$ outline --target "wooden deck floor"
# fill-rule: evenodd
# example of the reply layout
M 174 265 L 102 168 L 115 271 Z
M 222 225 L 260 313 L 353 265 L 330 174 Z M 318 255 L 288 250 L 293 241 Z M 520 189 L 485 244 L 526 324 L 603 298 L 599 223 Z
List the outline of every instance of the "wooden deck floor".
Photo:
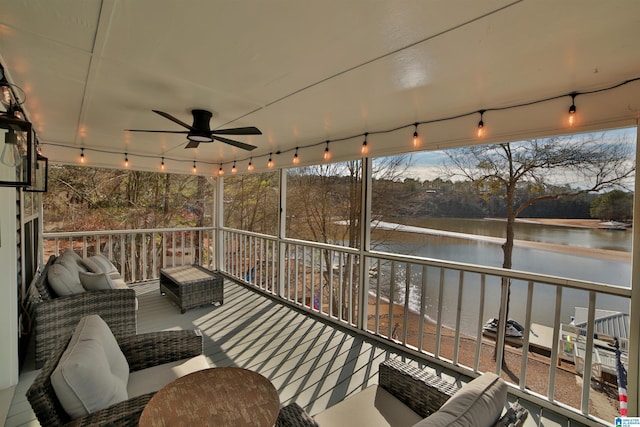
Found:
M 428 366 L 376 341 L 314 319 L 295 309 L 229 280 L 225 280 L 225 298 L 223 306 L 209 306 L 190 310 L 183 314 L 165 297 L 160 295 L 157 281 L 135 286 L 139 300 L 138 333 L 160 330 L 199 328 L 203 333 L 205 353 L 211 366 L 234 366 L 254 370 L 266 377 L 275 385 L 283 405 L 295 401 L 313 415 L 376 382 L 378 366 L 386 358 L 400 358 L 425 369 L 429 369 L 448 380 L 462 382 L 468 381 L 456 373 L 437 366 Z M 24 393 L 38 373 L 31 368 L 33 364 L 27 361 L 23 370 L 10 407 L 5 426 L 39 426 Z M 577 427 L 583 425 L 569 420 L 549 411 L 520 400 L 530 411 L 526 426 L 566 426 Z

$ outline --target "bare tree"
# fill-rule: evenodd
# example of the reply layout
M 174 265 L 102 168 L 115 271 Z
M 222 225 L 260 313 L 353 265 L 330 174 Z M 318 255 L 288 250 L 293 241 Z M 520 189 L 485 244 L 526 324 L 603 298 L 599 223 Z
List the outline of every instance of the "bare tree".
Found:
M 297 238 L 358 248 L 362 244 L 360 240 L 362 162 L 358 160 L 345 162 L 316 165 L 292 170 L 288 176 L 287 236 Z M 323 275 L 325 287 L 334 286 L 333 298 L 334 316 L 339 309 L 343 318 L 356 317 L 357 305 L 352 305 L 350 314 L 348 301 L 356 301 L 358 288 L 347 284 L 358 283 L 359 269 L 355 268 L 349 271 L 342 272 L 342 287 L 339 282 L 331 283 L 329 271 L 333 266 L 332 251 L 324 250 L 322 254 L 324 265 L 328 266 Z M 411 156 L 403 155 L 388 157 L 376 160 L 372 174 L 377 179 L 388 181 L 395 181 L 401 178 L 411 162 Z M 380 197 L 386 197 L 389 206 L 394 205 L 390 199 L 396 193 L 380 191 Z M 338 264 L 346 267 L 353 264 L 352 255 L 347 255 L 347 259 Z M 339 308 L 339 300 L 344 302 Z
M 593 134 L 568 137 L 561 137 L 470 147 L 449 151 L 446 167 L 452 179 L 470 180 L 484 195 L 498 195 L 506 200 L 506 238 L 503 246 L 503 268 L 511 269 L 515 234 L 514 227 L 515 220 L 528 207 L 544 201 L 622 187 L 631 182 L 635 174 L 635 164 L 632 144 L 622 136 L 603 133 L 598 135 Z M 528 186 L 527 197 L 519 201 L 516 190 Z M 504 309 L 509 316 L 509 297 L 505 307 L 500 307 L 501 314 Z M 573 185 L 560 187 L 553 185 L 560 181 Z M 509 290 L 509 281 L 504 283 Z

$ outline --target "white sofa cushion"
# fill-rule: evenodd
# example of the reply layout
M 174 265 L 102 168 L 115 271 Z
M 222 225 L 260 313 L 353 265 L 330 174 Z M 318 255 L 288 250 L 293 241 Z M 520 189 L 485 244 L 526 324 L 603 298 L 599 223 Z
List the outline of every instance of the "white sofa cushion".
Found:
M 507 385 L 494 373 L 485 373 L 466 384 L 451 397 L 438 411 L 415 425 L 415 427 L 489 427 L 494 425 L 499 418 L 507 400 Z
M 92 291 L 110 289 L 116 289 L 115 285 L 109 276 L 105 273 L 84 272 L 80 272 L 79 275 L 82 286 L 88 291 Z
M 129 373 L 129 365 L 107 324 L 97 315 L 90 315 L 81 319 L 66 349 L 51 376 L 51 382 L 57 397 L 65 411 L 74 419 L 128 399 L 127 388 Z
M 80 280 L 77 270 L 74 272 L 70 271 L 63 263 L 53 263 L 47 270 L 47 280 L 52 290 L 59 296 L 65 296 L 80 293 L 85 291 Z
M 109 259 L 105 256 L 101 254 L 98 254 L 82 260 L 83 264 L 91 271 L 95 273 L 105 273 L 110 275 L 116 272 L 119 276 L 119 273 L 117 269 Z
M 133 398 L 148 393 L 157 391 L 174 380 L 190 373 L 209 368 L 210 367 L 204 354 L 189 359 L 185 359 L 151 367 L 130 373 L 127 388 L 129 398 Z
M 342 426 L 349 427 L 360 425 L 369 427 L 384 426 L 412 426 L 422 418 L 390 393 L 381 387 L 374 385 L 363 390 L 314 416 L 315 421 L 322 427 L 337 427 Z

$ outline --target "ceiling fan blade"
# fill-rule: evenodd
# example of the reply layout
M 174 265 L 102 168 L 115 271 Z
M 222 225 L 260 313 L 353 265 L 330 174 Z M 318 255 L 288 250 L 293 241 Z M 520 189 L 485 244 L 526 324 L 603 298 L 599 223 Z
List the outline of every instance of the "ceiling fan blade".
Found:
M 151 110 L 154 112 L 178 124 L 188 129 L 192 129 L 191 125 L 187 124 L 180 120 L 167 113 L 157 110 Z
M 195 141 L 189 140 L 188 144 L 184 147 L 185 149 L 190 148 L 196 148 L 198 147 L 200 142 L 199 141 Z
M 225 143 L 235 146 L 242 149 L 250 151 L 258 147 L 252 145 L 237 141 L 217 136 L 213 136 L 213 138 L 222 142 Z
M 210 131 L 212 134 L 227 135 L 261 135 L 262 133 L 258 128 L 254 127 L 242 127 L 238 128 L 234 128 L 215 130 Z
M 132 132 L 142 132 L 161 133 L 172 133 L 187 134 L 190 132 L 188 131 L 175 131 L 155 130 L 148 130 L 130 129 L 125 129 L 125 131 Z

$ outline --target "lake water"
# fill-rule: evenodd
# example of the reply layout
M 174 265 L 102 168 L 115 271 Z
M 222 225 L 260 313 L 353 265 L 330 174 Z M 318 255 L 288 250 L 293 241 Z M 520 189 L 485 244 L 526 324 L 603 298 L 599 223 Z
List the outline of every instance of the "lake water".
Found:
M 562 251 L 516 246 L 513 255 L 513 269 L 575 279 L 629 287 L 631 278 L 631 262 L 624 260 L 615 260 L 595 254 L 571 253 L 571 248 L 588 248 L 631 253 L 631 232 L 555 226 L 525 223 L 517 223 L 515 233 L 516 239 L 564 246 Z M 461 239 L 445 236 L 399 232 L 386 233 L 386 240 L 376 244 L 376 250 L 496 267 L 502 266 L 502 250 L 499 244 L 469 239 Z M 500 221 L 440 218 L 393 219 L 400 223 L 426 228 L 485 236 L 504 237 L 506 224 Z M 467 274 L 464 282 L 462 323 L 464 332 L 475 334 L 478 321 L 479 282 L 481 276 Z M 551 326 L 554 316 L 556 287 L 536 284 L 533 301 L 533 322 Z M 444 320 L 450 327 L 455 321 L 455 309 L 457 302 L 458 273 L 447 274 L 444 296 L 445 307 Z M 511 287 L 510 317 L 524 323 L 527 284 L 514 280 Z M 585 307 L 589 304 L 587 292 L 566 289 L 563 294 L 561 310 L 563 322 L 568 323 L 575 307 Z M 485 317 L 497 317 L 500 287 L 498 279 L 492 279 L 497 283 L 487 283 L 487 293 L 485 307 Z M 596 301 L 597 308 L 629 312 L 628 299 L 600 295 Z M 438 297 L 438 285 L 428 287 L 427 300 L 427 313 L 433 318 L 436 314 Z M 415 309 L 419 309 L 421 277 L 412 277 L 411 304 Z M 428 284 L 439 284 L 439 271 L 432 269 Z

